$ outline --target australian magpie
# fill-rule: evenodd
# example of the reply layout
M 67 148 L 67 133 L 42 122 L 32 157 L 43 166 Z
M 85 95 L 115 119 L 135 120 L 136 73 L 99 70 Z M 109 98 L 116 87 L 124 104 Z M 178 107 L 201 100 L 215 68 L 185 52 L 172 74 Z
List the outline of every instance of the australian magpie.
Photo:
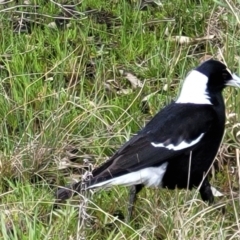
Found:
M 116 185 L 132 186 L 130 193 L 129 212 L 130 218 L 137 193 L 141 190 L 143 186 L 152 187 L 161 187 L 170 189 L 179 188 L 184 188 L 191 189 L 198 186 L 203 200 L 212 203 L 214 199 L 210 184 L 207 177 L 210 168 L 218 151 L 224 133 L 225 119 L 225 106 L 222 94 L 222 90 L 227 86 L 240 87 L 240 78 L 234 74 L 221 62 L 214 60 L 208 60 L 189 72 L 183 83 L 181 91 L 177 99 L 157 113 L 150 122 L 119 149 L 115 153 L 111 158 L 102 165 L 93 170 L 90 178 L 84 181 L 85 189 L 90 189 L 110 187 Z M 71 197 L 74 192 L 80 192 L 83 182 L 80 181 L 68 187 L 59 189 L 56 194 L 56 198 L 61 201 Z

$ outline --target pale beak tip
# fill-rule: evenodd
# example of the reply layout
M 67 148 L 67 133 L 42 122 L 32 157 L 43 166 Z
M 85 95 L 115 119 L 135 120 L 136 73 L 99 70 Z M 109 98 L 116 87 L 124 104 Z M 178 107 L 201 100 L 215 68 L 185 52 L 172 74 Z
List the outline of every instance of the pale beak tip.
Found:
M 230 79 L 231 85 L 232 86 L 239 87 L 240 89 L 240 77 L 238 76 L 234 73 L 233 72 L 232 77 L 233 77 L 231 81 Z

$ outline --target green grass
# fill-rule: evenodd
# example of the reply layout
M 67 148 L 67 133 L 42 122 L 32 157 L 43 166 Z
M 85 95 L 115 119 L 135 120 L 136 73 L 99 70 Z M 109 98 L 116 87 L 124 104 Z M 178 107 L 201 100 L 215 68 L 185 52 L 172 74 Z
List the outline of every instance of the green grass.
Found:
M 237 1 L 161 1 L 162 6 L 148 4 L 146 11 L 139 11 L 139 1 L 95 0 L 83 1 L 75 7 L 76 15 L 70 16 L 65 10 L 65 17 L 69 18 L 62 27 L 51 28 L 53 22 L 63 11 L 60 6 L 53 1 L 29 1 L 39 7 L 21 6 L 17 8 L 15 3 L 11 2 L 0 6 L 0 193 L 0 222 L 1 226 L 0 239 L 79 239 L 84 230 L 79 224 L 79 197 L 66 203 L 59 210 L 53 210 L 54 192 L 58 185 L 64 185 L 81 176 L 81 170 L 86 158 L 94 167 L 100 164 L 137 131 L 161 108 L 175 98 L 179 91 L 183 79 L 189 70 L 197 65 L 205 55 L 210 55 L 217 59 L 225 61 L 231 70 L 240 73 L 240 64 L 239 5 Z M 212 184 L 224 193 L 224 197 L 216 199 L 216 204 L 210 207 L 201 201 L 197 191 L 174 191 L 147 189 L 140 193 L 134 214 L 134 219 L 129 225 L 114 217 L 118 211 L 126 216 L 126 204 L 128 200 L 128 189 L 119 186 L 109 191 L 99 191 L 89 200 L 87 212 L 90 216 L 84 229 L 86 239 L 207 239 L 239 239 L 239 203 L 239 107 L 240 95 L 238 90 L 227 88 L 224 92 L 227 108 L 226 134 L 213 173 Z M 188 44 L 180 44 L 172 40 L 174 36 L 182 36 L 193 38 L 200 38 L 215 34 L 213 39 L 192 42 Z M 131 73 L 144 83 L 142 87 L 133 88 L 125 73 Z M 31 31 L 20 33 L 17 23 L 26 21 L 30 21 Z M 152 93 L 146 104 L 144 112 L 142 99 Z M 227 210 L 225 214 L 218 210 L 223 204 Z

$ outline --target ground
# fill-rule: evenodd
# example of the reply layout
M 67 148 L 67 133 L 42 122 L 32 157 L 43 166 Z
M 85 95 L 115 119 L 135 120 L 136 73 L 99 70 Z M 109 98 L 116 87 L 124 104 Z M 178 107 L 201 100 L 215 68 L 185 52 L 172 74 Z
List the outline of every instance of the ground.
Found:
M 17 1 L 1 1 L 0 2 L 0 129 L 0 183 L 1 209 L 0 214 L 1 224 L 0 239 L 64 239 L 128 239 L 240 239 L 239 204 L 239 120 L 240 110 L 239 106 L 240 94 L 239 90 L 229 88 L 223 92 L 227 108 L 226 133 L 211 173 L 211 184 L 225 195 L 216 199 L 212 207 L 201 201 L 197 190 L 189 191 L 172 191 L 156 189 L 145 189 L 139 195 L 132 222 L 126 224 L 122 221 L 126 214 L 126 204 L 128 200 L 128 188 L 116 187 L 109 191 L 99 191 L 89 200 L 86 212 L 89 216 L 83 227 L 80 217 L 84 211 L 79 204 L 80 196 L 64 204 L 58 209 L 53 209 L 54 193 L 58 186 L 66 184 L 80 178 L 89 166 L 95 167 L 107 159 L 119 147 L 137 131 L 162 107 L 176 98 L 184 78 L 189 70 L 210 57 L 226 62 L 231 70 L 240 74 L 240 42 L 239 27 L 240 5 L 234 0 L 205 1 L 183 0 L 167 1 L 114 0 L 52 1 L 37 0 Z

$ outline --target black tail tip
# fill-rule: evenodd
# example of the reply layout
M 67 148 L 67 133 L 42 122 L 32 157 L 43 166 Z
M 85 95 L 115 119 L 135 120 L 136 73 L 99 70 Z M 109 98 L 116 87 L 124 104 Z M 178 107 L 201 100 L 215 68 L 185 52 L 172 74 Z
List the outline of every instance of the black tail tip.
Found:
M 78 183 L 75 183 L 71 185 L 64 187 L 59 187 L 55 193 L 55 206 L 59 203 L 61 203 L 65 201 L 73 196 L 78 192 L 80 192 L 81 188 L 81 182 L 76 182 Z
M 72 197 L 73 195 L 73 190 L 71 188 L 65 187 L 63 188 L 61 188 L 57 189 L 56 193 L 55 194 L 56 201 L 57 201 L 61 202 L 66 200 Z
M 58 188 L 56 192 L 55 193 L 55 201 L 53 207 L 53 209 L 59 209 L 61 205 L 61 203 L 65 203 L 63 202 L 70 198 L 74 195 L 72 189 L 66 187 L 64 188 Z

